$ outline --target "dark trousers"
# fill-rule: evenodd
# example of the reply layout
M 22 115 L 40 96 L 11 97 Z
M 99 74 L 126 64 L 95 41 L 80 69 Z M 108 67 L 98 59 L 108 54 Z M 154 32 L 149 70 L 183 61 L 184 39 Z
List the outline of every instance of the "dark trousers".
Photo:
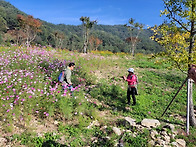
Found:
M 133 103 L 134 106 L 136 103 L 136 99 L 135 95 L 137 94 L 136 88 L 134 87 L 130 87 L 132 88 L 128 88 L 127 91 L 127 100 L 129 105 L 130 103 L 130 95 L 132 95 Z

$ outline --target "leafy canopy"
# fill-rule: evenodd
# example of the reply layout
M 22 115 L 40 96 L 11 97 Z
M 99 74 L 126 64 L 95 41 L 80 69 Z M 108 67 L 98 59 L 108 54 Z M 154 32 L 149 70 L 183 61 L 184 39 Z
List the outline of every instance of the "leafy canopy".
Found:
M 154 31 L 154 35 L 150 38 L 156 41 L 165 48 L 164 52 L 160 53 L 159 55 L 166 57 L 164 61 L 173 63 L 173 66 L 178 66 L 180 69 L 185 70 L 187 69 L 188 65 L 195 63 L 196 63 L 196 59 L 195 46 L 193 45 L 195 41 L 194 39 L 195 33 L 196 12 L 195 11 L 196 1 L 194 0 L 164 0 L 165 5 L 166 9 L 162 12 L 161 11 L 161 15 L 165 15 L 170 21 L 170 23 L 165 23 L 160 26 L 155 26 L 155 27 L 151 29 Z

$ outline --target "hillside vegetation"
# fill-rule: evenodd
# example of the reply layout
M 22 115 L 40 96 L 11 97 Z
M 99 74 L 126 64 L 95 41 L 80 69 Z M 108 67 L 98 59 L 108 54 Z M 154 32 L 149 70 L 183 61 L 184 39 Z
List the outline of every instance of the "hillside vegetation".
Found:
M 82 24 L 77 26 L 60 24 L 56 25 L 47 22 L 38 18 L 38 19 L 42 24 L 41 29 L 40 27 L 41 32 L 39 32 L 32 44 L 39 44 L 47 46 L 49 45 L 53 47 L 67 49 L 71 51 L 78 50 L 76 51 L 81 51 L 83 47 L 83 29 Z M 118 52 L 126 52 L 126 53 L 130 52 L 131 45 L 125 41 L 129 36 L 130 38 L 130 33 L 124 25 L 124 24 L 120 25 L 113 25 L 115 26 L 107 25 L 96 25 L 91 29 L 90 36 L 99 39 L 103 43 L 98 46 L 98 50 L 107 50 L 115 53 Z M 9 45 L 12 43 L 17 43 L 14 41 L 13 34 L 11 35 L 9 34 L 13 31 L 19 30 L 20 26 L 17 20 L 17 15 L 20 14 L 24 16 L 31 15 L 33 14 L 26 14 L 16 8 L 8 2 L 4 1 L 5 0 L 0 0 L 0 44 L 4 44 Z M 149 29 L 145 29 L 140 33 L 139 38 L 140 42 L 138 44 L 135 53 L 143 53 L 147 54 L 160 52 L 162 50 L 161 46 L 154 41 L 152 41 L 149 37 L 153 35 L 153 32 Z M 138 30 L 135 28 L 133 28 L 132 37 L 136 36 Z M 58 34 L 61 38 L 61 42 L 56 38 L 55 34 Z M 89 46 L 89 50 L 94 50 L 96 49 Z
M 175 138 L 171 139 L 170 143 L 180 138 L 185 139 L 187 146 L 195 146 L 196 138 L 196 129 L 190 128 L 190 135 L 186 137 L 183 133 L 185 129 L 186 109 L 186 85 L 180 92 L 176 99 L 172 104 L 166 114 L 162 118 L 161 115 L 169 103 L 186 76 L 176 69 L 170 68 L 170 64 L 163 64 L 159 62 L 147 55 L 137 54 L 134 58 L 127 54 L 123 53 L 114 54 L 107 51 L 98 51 L 93 53 L 85 54 L 63 50 L 54 50 L 53 48 L 39 47 L 22 47 L 15 46 L 10 47 L 0 47 L 0 98 L 0 128 L 1 140 L 5 141 L 5 145 L 19 146 L 23 145 L 28 146 L 115 146 L 120 139 L 125 146 L 148 146 L 151 130 L 147 129 L 141 130 L 136 127 L 124 125 L 123 120 L 126 117 L 132 117 L 138 126 L 144 118 L 155 119 L 160 121 L 162 125 L 152 130 L 161 132 L 165 123 L 173 124 L 178 131 Z M 126 95 L 127 83 L 123 81 L 121 77 L 127 74 L 128 67 L 133 67 L 139 80 L 137 102 L 136 106 L 130 106 L 126 105 Z M 58 75 L 64 66 L 70 62 L 76 62 L 76 68 L 73 72 L 72 79 L 74 86 L 74 93 L 75 97 L 70 97 L 70 91 L 62 91 L 61 87 L 57 82 Z M 113 131 L 113 127 L 117 127 L 121 130 L 126 130 L 123 135 L 118 135 Z M 159 135 L 155 137 L 163 137 Z M 166 131 L 171 134 L 171 131 Z M 196 103 L 194 98 L 194 104 Z

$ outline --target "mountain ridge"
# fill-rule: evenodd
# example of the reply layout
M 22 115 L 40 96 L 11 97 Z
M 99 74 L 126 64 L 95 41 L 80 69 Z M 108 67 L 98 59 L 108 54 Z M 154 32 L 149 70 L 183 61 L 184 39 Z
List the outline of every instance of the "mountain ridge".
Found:
M 63 34 L 64 34 L 65 38 L 62 44 L 61 48 L 71 50 L 76 50 L 80 51 L 82 49 L 83 45 L 83 32 L 82 25 L 76 25 L 56 24 L 50 23 L 40 19 L 36 18 L 42 22 L 41 32 L 39 33 L 34 41 L 34 44 L 49 45 L 53 46 L 54 47 L 58 47 L 55 43 L 54 37 L 51 34 L 55 32 L 59 32 Z M 100 25 L 98 24 L 93 27 L 90 34 L 91 35 L 95 36 L 101 40 L 102 40 L 103 44 L 98 47 L 98 50 L 108 50 L 112 52 L 126 52 L 128 53 L 130 49 L 130 44 L 129 44 L 124 40 L 129 37 L 130 37 L 130 33 L 124 25 Z M 20 28 L 16 18 L 18 14 L 24 15 L 26 16 L 32 14 L 27 14 L 21 11 L 10 3 L 3 0 L 0 0 L 0 21 L 5 23 L 1 24 L 0 31 L 0 43 L 3 43 L 4 38 L 3 35 L 7 33 L 7 30 L 11 30 L 16 28 Z M 138 53 L 146 53 L 144 54 L 155 53 L 160 52 L 162 49 L 160 45 L 149 38 L 154 33 L 149 29 L 145 29 L 140 33 L 139 38 L 141 40 L 138 44 L 135 52 Z M 133 34 L 137 34 L 136 28 L 133 32 Z

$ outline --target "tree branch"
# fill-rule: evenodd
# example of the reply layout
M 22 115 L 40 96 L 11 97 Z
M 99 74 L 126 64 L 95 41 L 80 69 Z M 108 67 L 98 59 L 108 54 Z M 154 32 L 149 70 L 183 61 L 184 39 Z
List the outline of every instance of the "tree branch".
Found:
M 175 21 L 183 28 L 187 31 L 190 32 L 190 30 L 189 30 L 178 20 L 174 17 L 172 12 L 167 5 L 167 8 L 169 12 L 170 13 L 173 20 Z
M 182 73 L 187 74 L 187 73 L 183 71 L 180 67 L 180 66 L 177 61 L 175 61 L 177 66 L 178 66 L 179 69 Z

